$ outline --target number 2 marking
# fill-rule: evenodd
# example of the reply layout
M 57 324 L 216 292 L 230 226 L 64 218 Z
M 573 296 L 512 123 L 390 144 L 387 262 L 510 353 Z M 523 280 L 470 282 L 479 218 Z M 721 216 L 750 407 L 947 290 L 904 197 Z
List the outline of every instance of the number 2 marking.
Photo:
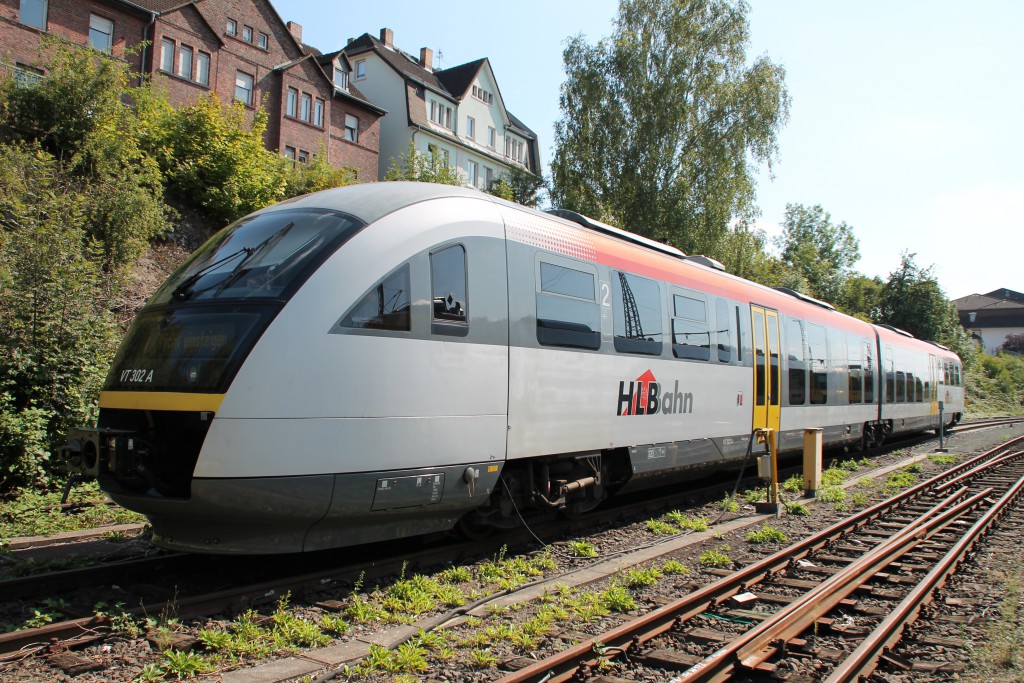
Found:
M 601 295 L 602 299 L 601 304 L 604 307 L 610 307 L 610 287 L 608 283 L 601 282 Z

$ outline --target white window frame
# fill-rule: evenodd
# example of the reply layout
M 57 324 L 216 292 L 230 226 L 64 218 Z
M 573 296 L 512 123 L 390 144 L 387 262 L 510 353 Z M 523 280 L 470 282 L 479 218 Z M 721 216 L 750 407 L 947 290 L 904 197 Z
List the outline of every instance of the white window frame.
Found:
M 472 117 L 467 115 L 466 120 L 466 135 L 470 140 L 475 140 L 475 119 Z
M 360 60 L 355 63 L 356 79 L 360 80 L 366 77 L 366 60 Z
M 487 146 L 491 149 L 495 149 L 497 136 L 495 127 L 488 126 L 488 139 Z
M 323 99 L 317 98 L 314 100 L 313 119 L 314 126 L 315 125 L 322 128 L 324 126 L 325 102 Z
M 243 24 L 242 33 L 242 39 L 244 42 L 251 43 L 253 42 L 254 29 L 250 26 Z
M 349 74 L 338 64 L 334 69 L 333 79 L 334 86 L 338 89 L 344 91 L 348 91 L 348 86 Z
M 88 44 L 95 49 L 102 52 L 111 52 L 113 45 L 114 21 L 102 16 L 90 13 L 90 19 L 88 40 Z M 106 44 L 101 45 L 101 42 Z
M 290 87 L 287 89 L 286 106 L 286 115 L 292 117 L 296 117 L 298 106 L 298 90 Z
M 302 92 L 300 99 L 300 114 L 299 118 L 304 121 L 308 122 L 311 120 L 312 104 L 312 96 L 308 93 Z
M 238 28 L 237 21 L 231 18 L 227 19 L 225 33 L 230 36 L 237 36 Z
M 211 63 L 211 54 L 201 51 L 197 51 L 196 62 L 196 82 L 204 86 L 209 86 L 209 79 Z
M 174 41 L 164 37 L 161 42 L 161 64 L 160 69 L 165 72 L 169 73 L 173 73 L 175 45 Z
M 475 188 L 478 187 L 479 177 L 479 165 L 476 161 L 469 160 L 467 163 L 467 179 L 470 186 Z
M 345 140 L 355 143 L 358 143 L 359 135 L 359 119 L 353 115 L 347 114 L 345 116 Z
M 269 35 L 263 32 L 259 32 L 258 37 L 258 45 L 261 49 L 268 50 L 269 48 Z
M 48 0 L 20 0 L 19 7 L 19 20 L 22 24 L 46 31 L 48 23 Z M 40 23 L 34 23 L 34 19 L 39 19 Z
M 253 102 L 255 86 L 255 76 L 242 71 L 236 71 L 235 95 L 235 99 L 248 106 L 252 106 Z M 240 91 L 246 94 L 245 98 L 239 96 Z
M 186 79 L 192 80 L 194 57 L 194 51 L 192 47 L 180 44 L 179 48 L 178 71 L 178 75 Z

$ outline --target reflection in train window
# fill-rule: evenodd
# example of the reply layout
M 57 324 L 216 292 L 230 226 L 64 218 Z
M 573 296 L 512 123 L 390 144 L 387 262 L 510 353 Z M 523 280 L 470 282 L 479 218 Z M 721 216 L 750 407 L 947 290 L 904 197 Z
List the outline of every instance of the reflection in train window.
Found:
M 366 294 L 349 312 L 340 323 L 342 327 L 403 331 L 410 331 L 410 275 L 408 263 L 385 278 Z
M 432 295 L 432 333 L 465 336 L 468 332 L 466 252 L 463 245 L 454 245 L 435 252 L 430 255 Z
M 731 363 L 733 354 L 736 347 L 736 333 L 729 313 L 727 300 L 719 298 L 715 301 L 716 307 L 716 338 L 718 350 L 718 360 L 722 363 Z
M 828 348 L 825 328 L 817 324 L 807 323 L 807 332 L 810 396 L 810 404 L 826 404 L 828 400 Z
M 600 312 L 596 301 L 595 276 L 591 273 L 541 261 L 540 266 L 540 290 L 537 294 L 537 340 L 543 345 L 582 348 L 596 350 L 600 348 Z
M 623 272 L 615 272 L 612 277 L 614 326 L 614 347 L 619 352 L 655 355 L 660 355 L 662 350 L 662 323 L 660 287 L 656 281 Z
M 803 326 L 802 320 L 788 319 L 786 323 L 787 359 L 789 371 L 789 405 L 804 405 L 806 401 L 807 380 Z
M 680 358 L 706 361 L 710 359 L 710 329 L 707 321 L 706 306 L 705 301 L 688 296 L 674 295 L 673 300 L 674 317 L 672 321 L 673 329 L 673 352 L 676 357 Z

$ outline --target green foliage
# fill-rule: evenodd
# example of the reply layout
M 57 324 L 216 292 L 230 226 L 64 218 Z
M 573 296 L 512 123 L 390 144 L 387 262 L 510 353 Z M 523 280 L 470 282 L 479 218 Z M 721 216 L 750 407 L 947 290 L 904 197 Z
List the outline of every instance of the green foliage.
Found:
M 598 556 L 596 548 L 591 542 L 584 540 L 578 540 L 576 541 L 571 541 L 569 544 L 571 554 L 575 557 L 589 558 Z
M 917 476 L 910 472 L 904 471 L 890 473 L 885 484 L 886 489 L 891 492 L 905 489 L 914 485 L 917 481 Z
M 965 377 L 965 400 L 967 412 L 974 416 L 995 415 L 1024 415 L 1024 358 L 1001 353 L 995 356 L 979 353 L 973 367 L 968 367 Z
M 634 567 L 626 570 L 623 576 L 623 583 L 629 588 L 639 588 L 652 586 L 657 584 L 658 580 L 662 577 L 662 573 L 657 569 L 653 567 Z
M 54 157 L 33 144 L 0 144 L 0 491 L 46 480 L 48 455 L 62 442 L 62 435 L 69 427 L 92 421 L 96 398 L 117 341 L 117 327 L 109 308 L 110 287 L 87 234 L 87 200 L 71 189 Z
M 783 263 L 800 275 L 807 283 L 806 293 L 815 298 L 832 302 L 838 299 L 844 282 L 859 257 L 859 244 L 851 227 L 844 222 L 837 225 L 832 222 L 830 214 L 819 205 L 810 208 L 800 204 L 789 203 L 786 207 L 783 232 L 776 240 Z
M 833 465 L 822 472 L 821 483 L 823 487 L 830 487 L 837 486 L 845 482 L 848 477 L 848 470 Z
M 889 275 L 879 299 L 879 312 L 877 322 L 886 323 L 909 332 L 919 338 L 943 343 L 957 351 L 963 345 L 958 338 L 960 328 L 955 307 L 945 298 L 931 267 L 922 269 L 914 261 L 915 254 L 904 252 L 901 256 L 900 266 Z
M 671 535 L 679 532 L 679 529 L 668 523 L 661 520 L 647 520 L 646 523 L 647 528 L 655 535 Z
M 1001 347 L 1000 351 L 1007 353 L 1019 354 L 1024 354 L 1024 333 L 1019 334 L 1010 334 L 1006 335 L 1004 342 Z
M 810 516 L 810 510 L 805 504 L 798 501 L 785 501 L 784 504 L 787 514 L 801 516 Z
M 385 175 L 385 181 L 407 181 L 430 182 L 457 186 L 462 184 L 462 179 L 457 169 L 449 165 L 447 155 L 440 152 L 423 153 L 416 150 L 415 143 L 411 141 L 407 150 L 399 159 L 392 159 L 390 167 Z
M 669 560 L 664 563 L 661 568 L 661 573 L 669 575 L 685 575 L 690 573 L 689 568 L 675 560 Z
M 287 172 L 286 183 L 282 198 L 289 198 L 333 188 L 350 185 L 357 182 L 356 170 L 349 168 L 336 169 L 327 160 L 326 147 L 322 144 L 318 152 L 308 164 L 296 164 Z
M 803 479 L 801 475 L 793 475 L 783 482 L 781 486 L 782 490 L 791 493 L 799 493 L 804 490 Z
M 545 179 L 517 166 L 513 166 L 508 170 L 504 171 L 500 177 L 492 181 L 486 191 L 491 194 L 526 206 L 536 207 L 539 200 L 539 192 L 547 186 Z
M 665 238 L 688 253 L 713 254 L 733 218 L 754 215 L 754 165 L 771 162 L 777 151 L 777 134 L 788 117 L 789 98 L 784 85 L 784 69 L 763 56 L 748 62 L 746 50 L 749 40 L 748 5 L 740 0 L 621 0 L 612 36 L 591 46 L 581 34 L 569 39 L 563 58 L 567 77 L 560 96 L 561 118 L 556 123 L 554 158 L 552 162 L 552 201 L 558 207 L 577 211 L 656 239 Z
M 725 495 L 722 500 L 717 503 L 717 506 L 722 510 L 726 512 L 734 513 L 739 511 L 739 505 L 735 498 L 729 495 Z
M 613 584 L 599 595 L 602 605 L 612 612 L 623 613 L 636 609 L 636 604 L 634 599 L 627 589 L 623 586 L 617 584 Z
M 950 454 L 932 454 L 928 455 L 928 459 L 937 465 L 947 466 L 955 464 L 957 460 L 957 456 Z
M 732 566 L 732 560 L 727 554 L 730 549 L 728 546 L 723 546 L 713 549 L 709 549 L 702 552 L 698 558 L 701 564 L 706 567 L 725 568 Z
M 761 528 L 756 530 L 752 530 L 747 533 L 746 538 L 747 542 L 756 544 L 779 543 L 785 543 L 787 539 L 786 535 L 782 532 L 774 528 L 767 524 L 763 524 Z
M 265 148 L 263 140 L 268 121 L 267 113 L 262 108 L 251 118 L 245 106 L 238 102 L 225 106 L 214 93 L 199 98 L 195 104 L 174 109 L 157 100 L 147 101 L 147 118 L 152 121 L 152 128 L 146 139 L 165 176 L 169 193 L 204 211 L 210 220 L 224 224 L 282 199 L 285 195 L 290 167 L 285 159 Z M 324 179 L 313 171 L 310 182 Z M 292 184 L 301 189 L 303 181 Z
M 710 521 L 706 518 L 702 516 L 693 518 L 684 514 L 677 510 L 673 510 L 665 514 L 664 518 L 681 529 L 699 532 L 707 531 Z
M 841 503 L 846 500 L 846 491 L 842 488 L 838 486 L 824 486 L 817 491 L 816 498 L 822 502 Z

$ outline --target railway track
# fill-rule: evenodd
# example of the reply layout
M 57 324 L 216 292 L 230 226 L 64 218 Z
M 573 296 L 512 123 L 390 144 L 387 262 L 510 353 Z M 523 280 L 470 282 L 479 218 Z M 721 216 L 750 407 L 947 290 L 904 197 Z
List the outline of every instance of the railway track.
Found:
M 594 672 L 626 664 L 656 671 L 676 683 L 755 679 L 785 675 L 787 681 L 853 681 L 872 673 L 881 658 L 930 601 L 975 544 L 1019 501 L 1024 489 L 1024 439 L 1019 437 L 738 571 L 726 573 L 720 580 L 571 648 L 500 678 L 500 683 L 552 682 L 589 679 Z M 810 662 L 824 662 L 829 671 L 825 677 L 809 672 Z M 827 643 L 842 640 L 842 648 Z
M 154 598 L 152 582 L 123 602 L 138 606 L 124 610 L 128 615 L 160 614 L 173 599 L 178 618 L 185 619 L 240 611 L 262 602 L 269 603 L 286 593 L 303 594 L 350 583 L 362 573 L 369 580 L 399 573 L 405 565 L 415 568 L 494 552 L 499 546 L 529 544 L 536 533 L 549 537 L 587 529 L 679 505 L 681 498 L 721 495 L 722 485 L 718 483 L 702 489 L 653 497 L 612 509 L 598 511 L 574 522 L 531 522 L 532 532 L 523 530 L 502 536 L 485 545 L 478 542 L 448 542 L 420 552 L 408 553 L 408 543 L 400 544 L 399 550 L 383 545 L 367 561 L 356 564 L 340 561 L 329 552 L 317 560 L 317 568 L 297 577 L 289 570 L 266 573 L 257 580 L 243 581 L 221 588 L 180 595 L 173 581 L 161 580 L 164 593 Z M 119 589 L 131 589 L 132 584 L 154 576 L 166 577 L 188 572 L 190 563 L 201 562 L 210 573 L 209 559 L 185 554 L 175 554 L 123 563 L 73 570 L 0 582 L 0 594 L 11 598 L 45 594 L 53 595 L 84 585 L 104 586 L 116 581 Z M 77 646 L 104 638 L 109 629 L 111 617 L 91 615 L 0 635 L 0 661 L 18 657 L 56 639 Z M 959 432 L 1014 422 L 1010 421 L 967 425 L 956 428 Z M 234 571 L 231 564 L 225 564 L 212 572 L 228 577 Z

